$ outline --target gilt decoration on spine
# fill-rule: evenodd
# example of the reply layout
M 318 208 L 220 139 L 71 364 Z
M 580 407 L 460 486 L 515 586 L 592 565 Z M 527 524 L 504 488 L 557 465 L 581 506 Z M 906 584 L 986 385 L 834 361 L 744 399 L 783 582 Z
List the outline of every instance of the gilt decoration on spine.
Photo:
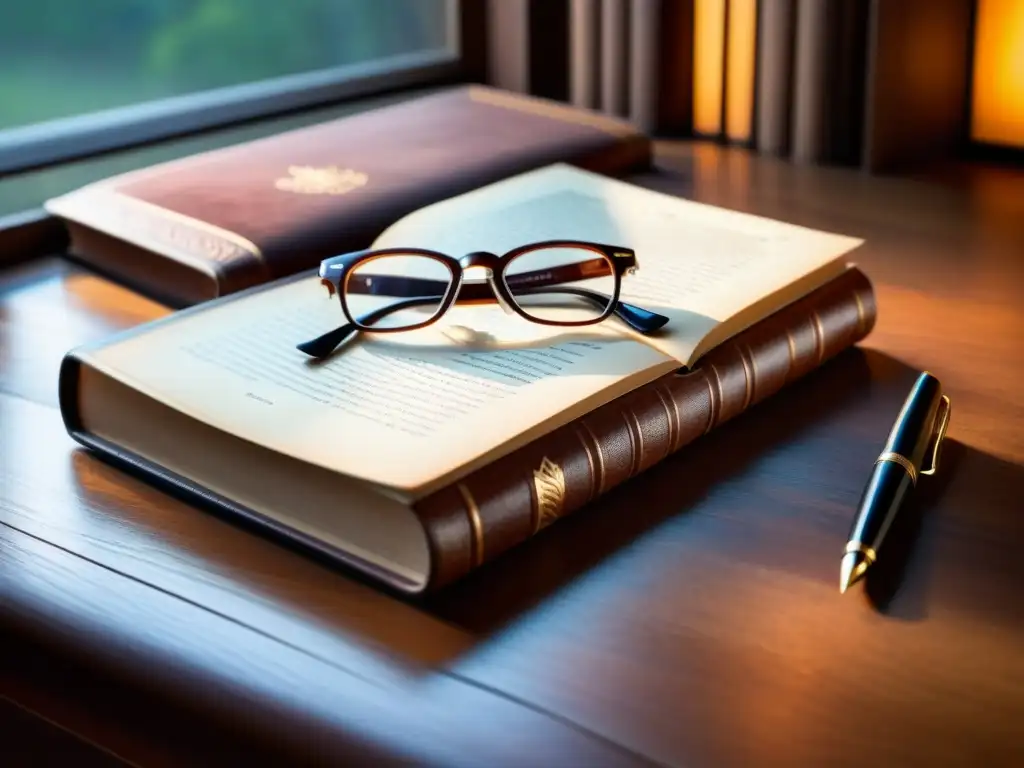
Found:
M 536 508 L 534 530 L 536 532 L 550 524 L 559 518 L 563 509 L 566 493 L 566 483 L 563 471 L 559 465 L 549 459 L 544 457 L 538 469 L 533 471 L 533 484 L 536 500 Z

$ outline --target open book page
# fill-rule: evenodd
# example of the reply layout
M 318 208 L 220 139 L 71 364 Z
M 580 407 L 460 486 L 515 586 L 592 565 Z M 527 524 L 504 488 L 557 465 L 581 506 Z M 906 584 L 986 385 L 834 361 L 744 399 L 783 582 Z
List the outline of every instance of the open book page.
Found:
M 661 332 L 644 340 L 686 365 L 720 342 L 817 287 L 847 268 L 844 255 L 862 241 L 694 202 L 562 164 L 554 164 L 436 203 L 401 219 L 376 239 L 375 247 L 413 246 L 443 251 L 457 257 L 481 249 L 501 254 L 525 243 L 550 239 L 576 239 L 629 248 L 636 252 L 639 272 L 623 278 L 621 299 L 672 318 Z
M 675 360 L 608 327 L 567 332 L 505 316 L 495 305 L 459 307 L 427 329 L 390 334 L 356 336 L 323 362 L 314 362 L 295 346 L 343 323 L 341 308 L 315 278 L 307 277 L 225 303 L 213 309 L 180 316 L 90 353 L 89 363 L 162 402 L 219 429 L 293 457 L 383 486 L 403 500 L 443 487 L 455 475 L 468 471 L 678 366 Z

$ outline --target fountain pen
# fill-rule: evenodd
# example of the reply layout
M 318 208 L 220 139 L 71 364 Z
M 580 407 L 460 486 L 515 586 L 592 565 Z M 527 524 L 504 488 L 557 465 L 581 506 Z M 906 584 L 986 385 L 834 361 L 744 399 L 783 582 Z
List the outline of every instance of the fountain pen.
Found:
M 841 594 L 861 578 L 876 561 L 885 536 L 907 494 L 915 487 L 920 476 L 934 474 L 937 468 L 940 449 L 950 418 L 950 399 L 942 394 L 939 380 L 926 371 L 919 376 L 912 388 L 890 432 L 882 452 L 876 460 L 860 501 L 857 515 L 851 528 L 841 562 L 840 589 Z

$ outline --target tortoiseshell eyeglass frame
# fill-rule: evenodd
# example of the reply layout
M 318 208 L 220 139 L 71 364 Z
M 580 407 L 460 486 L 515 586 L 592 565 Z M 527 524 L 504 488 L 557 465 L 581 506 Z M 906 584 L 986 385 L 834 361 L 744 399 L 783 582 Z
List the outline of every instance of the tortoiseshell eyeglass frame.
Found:
M 441 252 L 411 247 L 362 250 L 324 259 L 319 266 L 319 279 L 332 295 L 337 295 L 347 323 L 297 347 L 314 358 L 324 358 L 355 331 L 389 333 L 415 330 L 437 322 L 454 303 L 482 303 L 493 302 L 531 322 L 554 326 L 571 327 L 597 324 L 614 315 L 638 332 L 650 333 L 666 325 L 668 317 L 619 300 L 622 277 L 638 269 L 636 254 L 629 248 L 575 240 L 548 240 L 523 245 L 501 255 L 483 251 L 472 252 L 458 259 Z M 522 308 L 515 297 L 545 293 L 571 294 L 598 306 L 601 311 L 592 318 L 568 321 L 539 317 Z M 367 262 L 387 256 L 415 256 L 433 259 L 445 267 L 451 276 L 448 281 L 402 275 L 354 273 L 356 267 L 365 267 Z M 527 253 L 556 248 L 580 249 L 581 261 L 508 275 L 507 268 L 514 259 Z M 375 324 L 390 313 L 427 304 L 438 305 L 432 316 L 420 322 L 396 327 L 379 327 Z M 356 317 L 349 308 L 348 294 L 373 294 L 408 298 Z M 610 274 L 614 279 L 613 294 L 563 284 Z M 487 275 L 485 282 L 464 282 L 465 271 L 474 267 L 483 268 Z M 584 251 L 592 252 L 594 257 L 582 259 Z

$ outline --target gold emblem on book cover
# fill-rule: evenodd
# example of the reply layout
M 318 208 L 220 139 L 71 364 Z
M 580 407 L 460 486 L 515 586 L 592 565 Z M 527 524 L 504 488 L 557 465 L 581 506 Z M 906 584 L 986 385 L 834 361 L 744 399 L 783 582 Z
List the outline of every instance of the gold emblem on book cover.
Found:
M 280 190 L 301 194 L 322 195 L 341 195 L 366 185 L 368 181 L 368 175 L 351 169 L 340 169 L 335 165 L 320 168 L 309 166 L 289 166 L 287 176 L 275 180 L 275 187 Z
M 566 495 L 566 485 L 564 473 L 558 465 L 546 457 L 544 457 L 539 468 L 533 471 L 533 479 L 537 502 L 537 521 L 536 530 L 543 528 L 555 521 L 561 515 Z

